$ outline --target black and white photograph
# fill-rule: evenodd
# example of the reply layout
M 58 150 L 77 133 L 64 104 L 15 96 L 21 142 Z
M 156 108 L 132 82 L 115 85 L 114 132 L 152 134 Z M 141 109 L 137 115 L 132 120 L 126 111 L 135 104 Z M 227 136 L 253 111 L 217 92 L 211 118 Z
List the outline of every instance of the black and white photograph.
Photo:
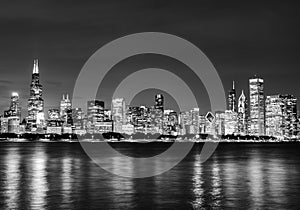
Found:
M 239 209 L 300 209 L 300 182 L 300 85 L 300 2 L 291 0 L 244 0 L 193 0 L 128 0 L 72 0 L 3 0 L 0 4 L 0 209 L 7 210 L 89 209 L 118 210 L 178 209 L 182 210 Z

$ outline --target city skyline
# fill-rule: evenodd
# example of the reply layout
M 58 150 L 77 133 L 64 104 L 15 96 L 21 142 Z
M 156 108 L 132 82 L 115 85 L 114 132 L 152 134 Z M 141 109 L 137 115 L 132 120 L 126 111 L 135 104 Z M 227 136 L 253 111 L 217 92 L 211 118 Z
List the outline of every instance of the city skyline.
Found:
M 265 83 L 263 78 L 255 76 L 249 79 L 249 101 L 243 90 L 238 98 L 236 92 L 236 86 L 233 80 L 232 87 L 228 92 L 227 105 L 227 109 L 223 110 L 208 111 L 207 113 L 201 113 L 199 107 L 195 107 L 189 110 L 184 110 L 176 111 L 165 106 L 166 99 L 162 93 L 157 94 L 153 97 L 152 106 L 145 106 L 141 105 L 135 106 L 127 104 L 124 98 L 112 98 L 111 107 L 107 108 L 104 101 L 97 99 L 86 101 L 87 105 L 86 111 L 83 107 L 72 107 L 72 100 L 68 94 L 63 94 L 58 108 L 53 108 L 44 111 L 43 86 L 40 82 L 40 76 L 39 59 L 34 59 L 33 64 L 32 77 L 30 87 L 30 95 L 28 99 L 27 115 L 22 116 L 21 112 L 22 108 L 19 102 L 19 94 L 16 92 L 12 92 L 10 105 L 1 117 L 1 133 L 54 133 L 58 134 L 67 133 L 73 134 L 98 133 L 114 132 L 119 133 L 125 133 L 131 135 L 138 132 L 146 133 L 156 133 L 173 135 L 198 134 L 209 134 L 213 136 L 219 135 L 235 135 L 270 136 L 278 138 L 294 138 L 298 136 L 300 127 L 297 106 L 297 98 L 290 94 L 265 95 L 264 91 Z M 47 111 L 48 115 L 44 115 Z

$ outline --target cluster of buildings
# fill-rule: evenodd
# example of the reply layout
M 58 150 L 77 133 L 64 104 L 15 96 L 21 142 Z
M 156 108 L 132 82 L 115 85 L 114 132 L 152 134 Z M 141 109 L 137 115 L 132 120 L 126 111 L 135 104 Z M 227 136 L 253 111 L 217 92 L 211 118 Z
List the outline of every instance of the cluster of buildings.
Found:
M 49 109 L 45 117 L 44 106 L 44 101 L 42 95 L 43 90 L 40 81 L 38 60 L 34 60 L 33 70 L 27 109 L 28 114 L 21 122 L 21 108 L 19 102 L 19 95 L 15 92 L 12 93 L 10 106 L 1 117 L 1 133 L 37 133 L 60 134 L 64 133 L 81 135 L 88 134 L 100 134 L 110 132 L 124 133 L 130 135 L 137 133 L 152 134 L 179 135 L 186 135 L 209 134 L 214 136 L 229 135 L 233 135 L 272 136 L 278 138 L 286 138 L 291 139 L 299 137 L 299 122 L 297 114 L 297 99 L 291 95 L 272 95 L 264 97 L 264 79 L 256 77 L 249 80 L 249 101 L 243 90 L 238 98 L 234 84 L 228 95 L 228 106 L 227 110 L 223 110 L 201 114 L 199 108 L 193 108 L 192 110 L 178 113 L 170 109 L 165 109 L 164 104 L 164 96 L 160 94 L 155 95 L 153 106 L 149 107 L 144 106 L 132 107 L 128 106 L 124 98 L 113 98 L 110 109 L 105 108 L 105 101 L 97 100 L 91 100 L 87 102 L 87 110 L 85 111 L 78 107 L 73 107 L 68 94 L 62 96 L 59 108 L 55 109 Z

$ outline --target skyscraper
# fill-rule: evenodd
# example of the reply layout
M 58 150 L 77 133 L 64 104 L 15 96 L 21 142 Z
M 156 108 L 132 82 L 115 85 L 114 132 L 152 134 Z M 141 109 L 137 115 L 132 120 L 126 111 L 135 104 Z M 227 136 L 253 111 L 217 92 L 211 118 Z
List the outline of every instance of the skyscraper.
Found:
M 154 124 L 158 129 L 161 134 L 163 131 L 163 123 L 164 107 L 164 98 L 162 94 L 158 94 L 156 95 L 155 96 L 155 104 L 154 108 L 155 114 L 155 122 Z
M 200 109 L 198 108 L 194 108 L 191 110 L 192 122 L 192 123 L 194 134 L 198 134 L 200 133 L 199 129 L 200 125 L 199 127 L 199 121 Z
M 164 98 L 162 94 L 158 94 L 156 95 L 155 96 L 155 107 L 156 109 L 160 109 L 163 110 L 164 108 Z
M 17 92 L 13 92 L 11 96 L 11 100 L 9 109 L 4 112 L 4 116 L 7 117 L 19 117 L 20 119 L 21 115 L 21 108 L 19 102 L 19 96 Z
M 250 134 L 255 135 L 264 135 L 265 133 L 265 114 L 264 103 L 265 105 L 264 98 L 264 80 L 260 78 L 256 77 L 254 78 L 249 79 L 250 100 Z
M 238 125 L 237 121 L 238 123 L 237 113 L 232 111 L 233 110 L 226 110 L 225 113 L 225 135 L 229 135 L 236 134 L 238 131 Z
M 283 133 L 284 137 L 289 138 L 294 138 L 298 133 L 298 128 L 297 109 L 297 100 L 294 96 L 290 95 L 281 95 L 282 100 L 282 104 L 283 124 Z
M 234 112 L 236 112 L 236 95 L 235 84 L 233 80 L 232 88 L 229 92 L 228 99 L 228 109 Z
M 122 125 L 126 124 L 126 108 L 125 99 L 123 98 L 116 98 L 114 99 L 113 99 L 111 104 L 112 118 L 114 124 L 113 127 L 114 132 L 122 132 Z
M 87 102 L 87 115 L 88 121 L 92 122 L 94 125 L 97 122 L 103 122 L 104 120 L 104 101 L 96 100 L 91 100 Z
M 60 103 L 60 116 L 63 121 L 64 125 L 71 125 L 72 123 L 72 106 L 71 102 L 69 98 L 69 97 L 68 93 L 65 98 L 65 96 L 64 94 Z
M 37 129 L 35 128 L 40 128 L 44 127 L 45 122 L 44 111 L 44 101 L 42 98 L 42 86 L 39 81 L 40 77 L 39 72 L 39 64 L 37 59 L 35 59 L 33 68 L 32 77 L 30 88 L 30 96 L 28 100 L 28 115 L 27 120 L 28 126 L 31 131 L 35 131 Z
M 238 100 L 238 133 L 242 135 L 244 135 L 248 134 L 248 104 L 246 96 L 245 97 L 243 90 Z
M 279 95 L 273 95 L 271 96 L 267 96 L 266 99 L 265 103 L 266 113 L 266 125 L 265 123 L 266 129 L 266 135 L 270 136 L 279 137 L 283 135 L 283 115 L 282 111 L 283 105 L 282 97 Z

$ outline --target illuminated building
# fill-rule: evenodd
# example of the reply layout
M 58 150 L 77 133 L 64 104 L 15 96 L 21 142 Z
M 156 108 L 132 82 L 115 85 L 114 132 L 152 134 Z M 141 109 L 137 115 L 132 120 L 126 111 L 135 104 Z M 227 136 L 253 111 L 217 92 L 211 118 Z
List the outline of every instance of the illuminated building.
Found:
M 205 116 L 206 123 L 205 124 L 205 133 L 207 134 L 214 135 L 216 134 L 215 123 L 215 117 L 212 112 L 208 112 Z
M 219 136 L 224 135 L 225 135 L 225 112 L 223 111 L 217 111 L 215 114 L 215 124 L 216 134 L 221 135 Z
M 135 130 L 134 125 L 127 123 L 129 124 L 122 125 L 122 129 L 123 133 L 130 135 L 134 134 Z
M 169 135 L 177 135 L 179 130 L 178 122 L 178 118 L 177 113 L 173 110 L 171 110 L 167 109 L 169 110 L 164 110 L 163 127 L 163 133 Z
M 111 121 L 111 110 L 108 109 L 104 109 L 104 121 Z
M 197 134 L 201 133 L 199 131 L 199 108 L 193 108 L 191 111 L 192 122 L 193 130 L 193 134 Z
M 232 111 L 233 110 L 226 110 L 225 113 L 225 135 L 228 135 L 237 134 L 238 130 L 238 122 L 237 113 Z
M 207 131 L 207 118 L 206 120 L 205 115 L 199 115 L 198 121 L 199 123 L 199 133 L 205 134 Z M 196 134 L 195 132 L 194 134 Z
M 296 138 L 298 130 L 297 108 L 297 100 L 294 96 L 290 95 L 281 95 L 282 100 L 282 104 L 283 124 L 283 133 L 284 137 L 289 138 Z
M 72 123 L 72 114 L 71 109 L 72 111 L 72 106 L 71 102 L 69 98 L 69 97 L 68 93 L 65 98 L 65 95 L 63 95 L 62 100 L 60 102 L 60 116 L 64 124 L 65 125 L 69 125 L 69 127 Z
M 283 134 L 283 115 L 282 111 L 283 105 L 282 99 L 280 95 L 271 95 L 273 96 L 268 96 L 267 95 L 265 104 L 266 112 L 266 135 L 271 136 L 277 137 L 281 137 Z
M 76 129 L 78 130 L 83 129 L 84 125 L 83 123 L 84 121 L 84 114 L 81 108 L 73 108 L 72 111 L 72 115 L 73 125 L 76 131 Z
M 242 135 L 247 135 L 248 133 L 248 125 L 249 127 L 248 120 L 248 104 L 246 96 L 245 97 L 243 90 L 238 100 L 238 133 Z
M 113 130 L 115 132 L 123 133 L 122 132 L 122 125 L 126 124 L 126 108 L 125 99 L 123 98 L 116 98 L 112 100 L 111 107 L 112 119 L 114 123 Z
M 8 117 L 8 133 L 19 133 L 20 122 L 20 118 L 17 116 L 10 116 L 12 117 Z
M 112 132 L 113 130 L 113 123 L 112 121 L 108 122 L 101 121 L 99 122 L 95 122 L 94 127 L 94 133 L 102 134 L 103 133 Z
M 162 94 L 158 94 L 156 95 L 155 96 L 155 109 L 159 109 L 164 110 L 164 98 Z
M 4 115 L 7 117 L 17 117 L 21 118 L 21 108 L 19 104 L 19 97 L 18 93 L 14 92 L 13 92 L 11 96 L 11 101 L 9 109 L 6 111 L 5 111 Z
M 8 133 L 8 117 L 1 116 L 1 133 Z
M 11 101 L 10 106 L 8 110 L 4 111 L 4 115 L 2 116 L 1 123 L 1 132 L 10 133 L 19 133 L 20 129 L 20 125 L 21 109 L 19 105 L 19 97 L 18 93 L 14 92 L 13 92 L 11 96 Z
M 47 132 L 49 134 L 62 134 L 62 126 L 64 122 L 60 117 L 60 110 L 56 109 L 49 109 L 48 112 L 47 129 L 46 133 Z
M 159 94 L 155 95 L 155 104 L 154 108 L 155 116 L 154 126 L 158 128 L 159 132 L 159 133 L 163 133 L 163 123 L 164 107 L 164 98 L 162 94 Z
M 187 128 L 191 123 L 191 119 L 190 112 L 188 111 L 184 112 L 180 112 L 178 120 L 179 121 L 180 131 L 180 135 L 184 135 L 188 133 L 187 132 L 188 128 Z
M 228 99 L 228 109 L 234 112 L 236 112 L 236 95 L 235 84 L 233 80 L 232 88 L 229 92 Z
M 264 96 L 264 83 L 263 79 L 259 78 L 255 78 L 249 79 L 250 100 L 250 134 L 259 136 L 260 135 L 264 135 L 265 133 L 265 122 L 264 103 L 265 105 Z
M 89 121 L 93 124 L 97 122 L 103 122 L 104 120 L 104 102 L 99 100 L 92 100 L 87 102 L 87 117 L 88 121 Z
M 34 65 L 32 75 L 32 79 L 30 87 L 30 96 L 28 100 L 28 115 L 27 120 L 28 126 L 31 131 L 36 131 L 37 128 L 43 128 L 45 124 L 44 109 L 44 101 L 42 98 L 42 85 L 40 84 L 39 77 L 40 79 L 39 72 L 39 66 L 38 61 L 36 58 L 34 61 Z

